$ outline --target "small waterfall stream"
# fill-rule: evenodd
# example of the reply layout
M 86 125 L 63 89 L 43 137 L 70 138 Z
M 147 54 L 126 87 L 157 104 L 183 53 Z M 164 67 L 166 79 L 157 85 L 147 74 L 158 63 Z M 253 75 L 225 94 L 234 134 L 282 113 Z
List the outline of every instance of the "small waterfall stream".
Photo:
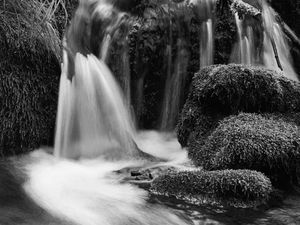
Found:
M 65 48 L 70 52 L 64 51 L 64 59 L 61 78 L 55 142 L 55 155 L 59 157 L 72 158 L 105 156 L 109 158 L 116 159 L 127 157 L 132 157 L 136 152 L 136 148 L 134 144 L 135 129 L 127 106 L 123 98 L 123 94 L 113 76 L 103 60 L 109 47 L 110 37 L 109 33 L 103 35 L 102 45 L 100 47 L 100 60 L 94 54 L 81 52 L 80 49 L 86 49 L 89 45 L 79 47 L 83 42 L 79 40 L 69 43 L 73 36 L 79 36 L 78 32 L 82 32 L 81 24 L 84 24 L 84 29 L 86 29 L 86 35 L 81 38 L 88 43 L 93 37 L 89 36 L 88 27 L 83 23 L 79 22 L 89 16 L 82 13 L 77 13 L 73 20 L 78 22 L 78 28 L 70 29 L 66 41 Z M 113 8 L 100 1 L 98 1 L 96 6 L 82 1 L 77 12 L 90 12 L 88 7 L 95 7 L 91 18 L 100 18 L 105 21 L 112 21 L 106 25 L 109 28 L 115 26 L 115 21 L 119 21 L 120 15 L 112 13 Z M 68 56 L 72 50 L 71 47 L 80 51 L 73 53 L 73 64 L 72 66 Z M 69 77 L 70 72 L 69 67 L 73 67 L 75 72 L 71 80 Z
M 281 72 L 287 77 L 294 80 L 299 80 L 293 66 L 292 58 L 290 54 L 290 47 L 287 39 L 284 34 L 280 25 L 276 20 L 276 13 L 266 1 L 261 1 L 261 24 L 259 24 L 259 20 L 256 20 L 250 17 L 245 16 L 241 19 L 236 11 L 235 16 L 236 24 L 238 32 L 238 42 L 232 54 L 232 62 L 250 65 L 259 65 L 264 66 L 267 68 Z M 278 56 L 279 62 L 275 59 Z M 275 55 L 275 51 L 278 55 Z
M 175 62 L 172 61 L 172 55 L 165 55 L 168 59 L 168 67 L 162 111 L 161 115 L 160 130 L 164 130 L 171 131 L 175 128 L 181 108 L 183 97 L 184 89 L 188 66 L 189 56 L 188 48 L 184 46 L 187 38 L 183 36 L 178 39 L 176 44 L 177 50 Z M 198 19 L 201 23 L 199 40 L 200 40 L 199 46 L 200 64 L 200 68 L 213 64 L 214 50 L 214 31 L 213 22 L 214 20 L 215 0 L 193 0 L 189 3 L 196 9 L 198 15 Z M 166 47 L 171 49 L 167 51 L 171 54 L 172 45 Z M 172 43 L 172 34 L 171 32 L 170 43 Z M 190 26 L 187 24 L 183 24 L 180 26 Z
M 264 34 L 264 47 L 263 52 L 264 50 L 264 65 L 268 68 L 280 71 L 282 70 L 278 67 L 273 49 L 272 42 L 269 38 L 274 38 L 274 41 L 277 47 L 278 54 L 284 74 L 287 77 L 293 80 L 299 80 L 293 66 L 292 58 L 290 54 L 290 47 L 281 27 L 276 20 L 276 14 L 274 10 L 263 0 L 263 10 L 262 14 L 263 18 Z
M 165 94 L 163 102 L 162 114 L 161 121 L 161 125 L 160 130 L 171 131 L 175 128 L 180 110 L 180 104 L 182 104 L 182 98 L 183 90 L 185 83 L 186 76 L 189 57 L 188 50 L 187 52 L 185 41 L 182 39 L 177 39 L 177 52 L 174 67 L 173 73 L 168 72 L 168 76 L 166 81 Z M 170 56 L 167 57 L 170 58 Z
M 173 63 L 172 54 L 172 43 L 166 46 L 167 76 L 162 112 L 161 129 L 169 132 L 145 131 L 137 131 L 129 111 L 131 95 L 131 79 L 127 41 L 120 57 L 124 75 L 122 80 L 125 92 L 123 92 L 105 62 L 107 58 L 114 30 L 123 15 L 104 0 L 80 0 L 80 4 L 72 24 L 77 29 L 70 29 L 65 39 L 62 70 L 60 83 L 54 156 L 48 154 L 41 150 L 33 151 L 26 159 L 25 173 L 28 177 L 23 187 L 27 195 L 46 212 L 70 225 L 151 225 L 220 224 L 236 222 L 234 216 L 228 215 L 225 208 L 201 208 L 193 209 L 190 205 L 176 202 L 167 206 L 156 202 L 151 202 L 148 192 L 126 181 L 129 175 L 121 172 L 129 168 L 158 168 L 159 172 L 162 168 L 171 169 L 194 170 L 189 165 L 186 151 L 182 149 L 173 133 L 168 131 L 173 131 L 180 108 L 189 59 L 188 44 L 183 34 L 176 39 L 176 55 Z M 255 29 L 236 16 L 239 37 L 235 61 L 239 63 L 254 65 L 262 64 L 269 68 L 277 68 L 273 48 L 268 38 L 273 37 L 278 49 L 284 72 L 292 79 L 296 79 L 288 51 L 288 45 L 280 27 L 275 21 L 274 11 L 267 5 L 263 5 L 263 21 L 264 33 L 262 58 L 255 49 Z M 192 1 L 198 8 L 201 22 L 200 53 L 200 68 L 213 64 L 214 48 L 214 14 L 215 0 L 196 0 Z M 101 27 L 105 32 L 98 37 L 90 37 L 94 27 L 89 23 L 94 20 L 99 20 L 107 26 Z M 154 162 L 145 158 L 137 157 L 140 151 L 139 147 L 146 153 L 162 160 Z M 139 91 L 143 95 L 144 76 L 138 85 Z M 259 218 L 266 219 L 255 210 L 254 214 Z M 269 215 L 267 222 L 273 222 Z M 182 215 L 183 211 L 190 219 Z
M 62 74 L 60 87 L 59 106 L 57 118 L 57 127 L 55 145 L 55 155 L 68 158 L 93 157 L 105 154 L 108 157 L 117 158 L 134 155 L 134 148 L 133 141 L 135 133 L 132 120 L 124 102 L 121 91 L 109 70 L 103 62 L 92 55 L 84 56 L 77 52 L 75 60 L 75 75 L 71 82 L 67 77 L 65 67 Z M 64 64 L 67 65 L 66 56 Z
M 235 56 L 235 61 L 246 65 L 254 65 L 255 63 L 255 47 L 253 41 L 254 39 L 253 34 L 253 30 L 251 26 L 245 26 L 243 22 L 239 17 L 237 13 L 235 15 L 235 19 L 237 27 L 238 35 L 238 44 L 237 51 Z
M 214 64 L 213 63 L 214 44 L 213 31 L 213 21 L 211 18 L 206 21 L 202 23 L 201 28 L 200 47 L 200 68 Z

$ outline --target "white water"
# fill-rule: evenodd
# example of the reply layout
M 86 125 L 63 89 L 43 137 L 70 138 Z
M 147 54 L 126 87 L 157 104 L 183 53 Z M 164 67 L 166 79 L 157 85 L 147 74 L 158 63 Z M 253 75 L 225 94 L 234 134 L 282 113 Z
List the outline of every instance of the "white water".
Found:
M 200 68 L 214 64 L 213 63 L 214 44 L 213 29 L 213 24 L 212 19 L 208 19 L 207 21 L 202 23 L 201 28 L 200 47 Z
M 147 202 L 148 193 L 124 181 L 131 175 L 124 173 L 125 168 L 132 168 L 177 167 L 182 168 L 187 161 L 187 154 L 181 148 L 174 135 L 154 132 L 142 132 L 137 135 L 123 97 L 123 94 L 104 61 L 107 56 L 110 40 L 105 36 L 101 46 L 100 59 L 90 53 L 85 56 L 77 52 L 74 59 L 75 73 L 71 80 L 68 79 L 68 57 L 65 51 L 61 78 L 55 144 L 55 158 L 40 151 L 32 153 L 33 162 L 26 167 L 29 178 L 24 187 L 26 191 L 36 203 L 54 216 L 77 225 L 124 225 L 128 224 L 151 225 L 161 224 L 172 225 L 187 224 L 173 212 L 157 205 L 152 205 Z M 146 152 L 166 161 L 157 163 L 150 162 L 136 158 L 137 149 L 135 143 Z M 130 93 L 129 88 L 130 80 L 124 81 L 127 98 L 130 99 Z M 128 53 L 124 52 L 121 58 L 122 64 L 127 65 Z M 130 68 L 124 68 L 124 72 L 126 72 Z M 78 159 L 76 162 L 68 159 Z M 119 174 L 115 171 L 123 171 Z M 102 0 L 97 3 L 102 4 Z M 103 8 L 99 6 L 97 10 Z
M 256 49 L 253 42 L 254 37 L 253 36 L 253 31 L 251 26 L 247 26 L 243 24 L 243 20 L 239 19 L 238 13 L 235 13 L 235 19 L 237 27 L 238 35 L 238 45 L 235 52 L 233 57 L 235 58 L 234 61 L 242 64 L 249 65 L 255 65 L 255 49 Z
M 183 225 L 187 223 L 181 219 L 172 211 L 161 206 L 149 204 L 147 201 L 148 197 L 148 192 L 128 183 L 124 183 L 122 180 L 131 175 L 114 172 L 127 168 L 133 168 L 138 167 L 147 168 L 169 166 L 181 168 L 187 168 L 182 165 L 187 162 L 187 156 L 186 152 L 182 150 L 174 135 L 165 133 L 160 133 L 153 131 L 143 131 L 137 137 L 138 144 L 147 152 L 164 159 L 168 162 L 152 163 L 142 160 L 131 160 L 109 161 L 102 157 L 94 159 L 85 159 L 78 161 L 72 161 L 65 159 L 60 159 L 51 156 L 40 150 L 32 153 L 30 162 L 25 168 L 29 178 L 24 187 L 26 191 L 36 203 L 54 216 L 77 225 L 154 225 L 160 224 L 171 225 Z
M 166 56 L 168 65 L 167 77 L 166 81 L 164 97 L 162 107 L 160 122 L 160 130 L 167 131 L 173 131 L 176 125 L 179 113 L 180 113 L 183 97 L 185 82 L 187 74 L 187 70 L 189 61 L 189 54 L 187 49 L 184 45 L 185 40 L 183 38 L 179 38 L 176 43 L 177 51 L 175 62 L 172 62 L 172 31 L 171 32 L 169 40 L 170 43 L 167 47 L 167 52 Z M 197 8 L 199 20 L 201 22 L 200 37 L 200 47 L 199 52 L 200 68 L 211 65 L 213 64 L 214 48 L 214 30 L 213 25 L 215 4 L 216 0 L 192 0 L 190 3 Z
M 59 157 L 69 158 L 92 157 L 103 155 L 109 158 L 116 159 L 126 157 L 131 157 L 135 152 L 133 141 L 135 133 L 132 121 L 129 113 L 125 105 L 122 93 L 109 70 L 102 60 L 98 60 L 95 56 L 89 55 L 86 57 L 77 52 L 75 59 L 75 75 L 71 82 L 67 77 L 67 58 L 65 52 L 64 63 L 61 78 L 58 110 L 57 119 L 57 125 L 55 143 L 55 155 Z
M 282 65 L 283 69 L 284 75 L 290 79 L 298 81 L 298 78 L 293 66 L 292 59 L 290 52 L 290 47 L 286 38 L 280 26 L 276 21 L 275 15 L 275 11 L 265 2 L 263 2 L 263 24 L 265 32 L 264 37 L 264 63 L 266 67 L 275 70 L 280 71 L 276 61 L 274 52 L 271 44 L 270 37 L 273 37 L 277 47 L 278 55 Z
M 262 17 L 263 39 L 263 47 L 261 57 L 258 52 L 259 50 L 259 46 L 255 46 L 254 41 L 254 25 L 247 25 L 246 21 L 244 21 L 248 19 L 240 19 L 236 12 L 235 17 L 238 33 L 238 41 L 232 55 L 232 62 L 244 64 L 249 65 L 261 65 L 267 68 L 275 70 L 279 72 L 283 72 L 283 75 L 293 80 L 298 80 L 297 75 L 294 69 L 292 59 L 290 52 L 290 47 L 283 31 L 281 27 L 276 20 L 276 14 L 274 10 L 270 7 L 266 1 L 262 1 Z M 273 38 L 275 44 L 277 49 L 279 59 L 283 70 L 281 70 L 276 60 L 271 38 Z
M 200 54 L 200 68 L 211 65 L 213 64 L 214 48 L 214 29 L 213 24 L 215 15 L 214 14 L 216 1 L 214 0 L 192 0 L 191 3 L 192 4 L 197 7 L 198 15 L 199 18 L 201 22 L 200 39 L 200 50 L 199 48 Z

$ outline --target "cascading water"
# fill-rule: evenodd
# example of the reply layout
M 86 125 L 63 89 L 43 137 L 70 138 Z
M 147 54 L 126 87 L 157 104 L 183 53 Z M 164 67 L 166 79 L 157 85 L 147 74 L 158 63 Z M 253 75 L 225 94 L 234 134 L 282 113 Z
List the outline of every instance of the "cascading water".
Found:
M 64 224 L 73 225 L 153 225 L 161 224 L 168 225 L 184 225 L 188 223 L 180 218 L 173 212 L 161 206 L 147 203 L 147 192 L 135 186 L 121 182 L 125 175 L 113 173 L 127 167 L 138 167 L 143 166 L 143 162 L 139 161 L 122 161 L 112 162 L 100 158 L 92 160 L 84 160 L 76 162 L 72 161 L 53 158 L 42 152 L 33 152 L 32 157 L 34 162 L 27 165 L 26 170 L 30 179 L 26 182 L 24 186 L 26 193 L 40 206 L 56 218 L 66 221 Z
M 75 75 L 70 79 L 68 79 L 69 69 L 70 67 L 66 50 L 64 53 L 64 66 L 62 70 L 57 120 L 57 124 L 55 146 L 55 155 L 61 157 L 69 158 L 92 157 L 103 155 L 110 158 L 120 158 L 132 156 L 135 152 L 135 147 L 133 142 L 135 133 L 131 117 L 125 105 L 122 93 L 108 68 L 102 60 L 89 53 L 85 56 L 81 53 L 75 53 L 74 62 L 74 67 Z M 105 10 L 105 16 L 111 16 L 107 10 L 113 10 L 109 7 L 100 5 L 95 8 L 94 14 L 101 14 Z M 106 55 L 102 49 L 108 49 L 106 38 L 104 38 L 101 54 L 101 56 Z M 85 7 L 82 2 L 80 7 Z M 71 35 L 78 35 L 74 33 Z
M 129 52 L 127 40 L 125 40 L 124 48 L 122 52 L 123 52 L 121 58 L 122 56 L 122 64 L 121 71 L 123 71 L 123 78 L 122 82 L 123 84 L 123 88 L 128 107 L 130 110 L 131 104 L 131 76 L 130 67 L 129 56 Z
M 57 118 L 57 126 L 55 146 L 55 154 L 60 157 L 72 158 L 85 157 L 93 157 L 105 154 L 109 157 L 116 158 L 132 155 L 135 148 L 133 144 L 134 134 L 134 130 L 130 116 L 126 108 L 120 91 L 116 82 L 105 64 L 92 55 L 84 56 L 78 53 L 75 59 L 75 75 L 71 81 L 66 77 L 67 72 L 64 67 L 61 79 L 59 102 L 59 106 Z
M 119 225 L 123 224 L 134 225 L 154 225 L 158 224 L 175 225 L 188 224 L 171 211 L 163 207 L 147 203 L 147 192 L 132 185 L 122 182 L 126 175 L 114 172 L 127 167 L 144 167 L 146 160 L 140 160 L 134 157 L 137 150 L 134 140 L 142 147 L 147 146 L 146 150 L 152 154 L 162 151 L 162 145 L 166 154 L 162 158 L 176 161 L 180 163 L 186 161 L 186 154 L 181 149 L 175 138 L 171 137 L 164 139 L 145 133 L 135 136 L 135 130 L 120 89 L 103 60 L 103 46 L 99 59 L 92 53 L 75 52 L 74 60 L 69 61 L 70 47 L 69 42 L 71 38 L 67 36 L 64 54 L 60 88 L 55 146 L 55 158 L 39 151 L 32 153 L 33 162 L 26 166 L 29 178 L 24 187 L 28 195 L 41 207 L 55 217 L 74 225 Z M 97 13 L 101 14 L 101 4 L 106 4 L 100 1 L 91 1 L 100 5 L 94 8 Z M 79 7 L 86 7 L 91 5 L 82 0 Z M 63 158 L 80 159 L 77 163 Z M 74 66 L 74 74 L 70 78 L 70 69 Z M 103 41 L 104 49 L 108 49 L 107 42 Z M 149 141 L 154 146 L 149 148 Z M 125 52 L 123 59 L 128 57 Z M 70 32 L 73 36 L 78 34 Z M 180 155 L 180 159 L 174 155 Z M 85 15 L 79 14 L 80 17 Z M 123 64 L 127 64 L 126 60 Z M 70 65 L 73 61 L 74 65 Z
M 271 38 L 274 38 L 274 42 L 277 47 L 277 52 L 281 65 L 283 71 L 285 76 L 291 79 L 298 81 L 298 78 L 293 66 L 292 59 L 290 52 L 290 47 L 281 27 L 276 20 L 276 14 L 274 10 L 263 0 L 263 10 L 262 14 L 263 18 L 264 33 L 264 65 L 268 68 L 273 69 L 278 71 L 282 70 L 279 67 L 275 57 L 276 57 L 273 50 L 274 46 L 272 46 L 272 42 Z
M 211 18 L 204 22 L 203 22 L 201 26 L 200 49 L 200 68 L 214 64 L 213 63 L 213 50 L 214 46 L 213 31 L 213 23 Z
M 214 0 L 192 0 L 191 2 L 196 8 L 197 6 L 198 16 L 201 22 L 200 41 L 200 68 L 211 65 L 213 64 L 214 48 L 214 30 L 213 26 L 214 20 L 214 13 L 216 1 Z
M 166 84 L 161 116 L 160 129 L 163 130 L 171 131 L 175 128 L 182 101 L 183 93 L 187 72 L 189 53 L 184 43 L 186 42 L 184 35 L 177 40 L 177 52 L 175 62 L 172 61 L 172 31 L 170 31 L 170 38 L 167 48 L 167 54 L 166 54 L 168 65 Z M 200 68 L 213 64 L 214 48 L 214 31 L 213 27 L 215 3 L 215 0 L 193 0 L 189 2 L 197 10 L 199 19 L 201 23 L 200 38 L 200 47 L 199 51 L 200 59 Z M 187 26 L 185 23 L 180 26 Z M 181 17 L 179 20 L 183 20 Z M 188 4 L 185 3 L 181 5 Z
M 258 6 L 261 8 L 261 20 L 256 19 L 251 16 L 244 16 L 243 18 L 239 18 L 238 12 L 235 13 L 235 17 L 238 33 L 238 41 L 233 52 L 231 62 L 238 63 L 249 65 L 261 65 L 277 71 L 283 71 L 283 74 L 287 77 L 294 80 L 298 80 L 296 72 L 294 70 L 292 60 L 290 53 L 290 47 L 280 25 L 276 20 L 276 13 L 266 1 L 261 1 Z M 242 4 L 244 4 L 248 6 L 247 2 Z
M 178 38 L 177 45 L 177 54 L 173 73 L 169 72 L 166 82 L 165 93 L 163 104 L 163 107 L 161 121 L 161 125 L 160 129 L 165 130 L 172 131 L 176 125 L 178 114 L 180 110 L 180 106 L 182 98 L 183 91 L 182 90 L 184 86 L 187 70 L 189 55 L 185 45 L 185 41 Z M 167 57 L 170 58 L 170 56 Z
M 253 34 L 253 30 L 251 26 L 244 25 L 243 20 L 239 18 L 239 17 L 238 13 L 235 13 L 235 19 L 237 27 L 238 35 L 238 43 L 236 48 L 236 52 L 234 53 L 235 61 L 246 65 L 254 65 L 256 61 L 255 58 L 255 54 L 254 52 L 256 48 L 255 48 L 253 40 L 254 40 Z

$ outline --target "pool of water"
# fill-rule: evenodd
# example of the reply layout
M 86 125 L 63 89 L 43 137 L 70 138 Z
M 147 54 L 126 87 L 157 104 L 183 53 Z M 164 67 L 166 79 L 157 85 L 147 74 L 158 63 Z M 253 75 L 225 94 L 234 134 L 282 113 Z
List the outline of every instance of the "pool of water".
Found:
M 189 203 L 172 198 L 163 197 L 151 196 L 150 201 L 152 203 L 160 204 L 173 209 L 179 214 L 184 217 L 188 217 L 195 225 L 300 225 L 300 194 L 291 194 L 284 199 L 283 202 L 278 203 L 278 205 L 269 208 L 249 209 L 226 208 L 222 207 L 210 206 L 198 206 L 190 204 Z

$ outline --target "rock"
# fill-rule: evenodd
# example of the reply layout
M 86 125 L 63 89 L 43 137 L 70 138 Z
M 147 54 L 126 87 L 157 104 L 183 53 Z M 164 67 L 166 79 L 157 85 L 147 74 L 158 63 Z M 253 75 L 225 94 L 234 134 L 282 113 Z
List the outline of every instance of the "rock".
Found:
M 270 194 L 272 191 L 272 186 L 270 180 L 260 172 L 245 170 L 235 170 L 209 171 L 196 170 L 192 171 L 170 172 L 160 176 L 153 181 L 151 188 L 152 193 L 161 195 L 174 196 L 179 199 L 186 200 L 198 204 L 216 204 L 239 207 L 252 207 L 263 203 L 268 199 Z
M 246 112 L 267 113 L 278 112 L 287 113 L 300 112 L 300 83 L 286 78 L 281 74 L 274 71 L 258 67 L 231 64 L 229 65 L 215 65 L 204 68 L 194 76 L 189 95 L 181 114 L 177 128 L 177 133 L 179 141 L 183 147 L 188 146 L 190 135 L 197 130 L 199 138 L 206 137 L 215 128 L 219 121 L 230 115 L 235 115 L 241 112 Z
M 0 46 L 1 50 L 0 55 L 0 103 L 1 107 L 0 114 L 0 150 L 1 156 L 8 156 L 27 152 L 44 145 L 53 145 L 57 104 L 60 69 L 60 55 L 61 49 L 59 36 L 56 28 L 51 19 L 46 23 L 45 16 L 47 3 L 38 1 L 27 1 L 11 0 L 0 3 L 0 11 L 3 12 L 0 24 Z
M 285 118 L 279 115 L 266 114 L 266 116 L 246 113 L 242 113 L 237 116 L 232 116 L 221 121 L 219 125 L 204 142 L 194 138 L 191 142 L 189 149 L 189 156 L 197 166 L 202 166 L 208 170 L 233 169 L 248 169 L 260 171 L 270 177 L 274 185 L 281 188 L 287 188 L 291 184 L 300 185 L 300 129 L 296 122 L 292 122 L 293 118 L 288 121 L 288 117 Z

